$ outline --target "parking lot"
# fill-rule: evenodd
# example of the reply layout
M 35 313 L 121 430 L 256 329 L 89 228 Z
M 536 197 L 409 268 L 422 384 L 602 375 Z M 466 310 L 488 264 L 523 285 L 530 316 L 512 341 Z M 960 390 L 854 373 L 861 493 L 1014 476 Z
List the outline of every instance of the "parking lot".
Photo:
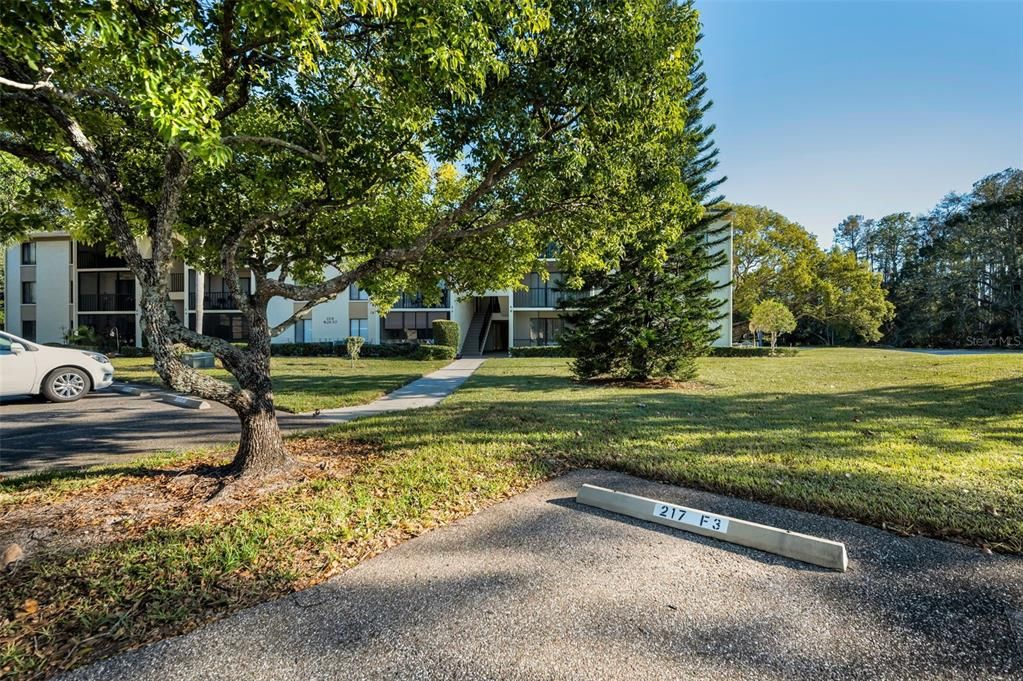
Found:
M 76 402 L 60 404 L 49 403 L 39 398 L 8 399 L 0 400 L 0 474 L 7 475 L 46 470 L 76 469 L 92 465 L 127 462 L 138 456 L 166 451 L 188 449 L 237 440 L 239 429 L 237 417 L 231 409 L 212 401 L 208 410 L 187 409 L 161 402 L 162 391 L 152 391 L 143 396 L 131 396 L 105 390 L 92 393 Z M 311 418 L 280 414 L 282 427 L 293 430 L 324 426 Z

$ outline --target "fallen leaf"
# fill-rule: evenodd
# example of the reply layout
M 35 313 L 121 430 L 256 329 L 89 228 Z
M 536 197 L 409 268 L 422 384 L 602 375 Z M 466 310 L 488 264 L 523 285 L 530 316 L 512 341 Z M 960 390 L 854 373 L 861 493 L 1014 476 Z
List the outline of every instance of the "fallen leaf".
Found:
M 6 548 L 0 561 L 0 569 L 4 569 L 9 565 L 17 561 L 24 559 L 24 552 L 18 543 L 12 543 Z
M 31 598 L 24 601 L 19 608 L 19 615 L 24 616 L 30 616 L 35 614 L 39 608 L 39 604 L 37 600 L 33 598 Z

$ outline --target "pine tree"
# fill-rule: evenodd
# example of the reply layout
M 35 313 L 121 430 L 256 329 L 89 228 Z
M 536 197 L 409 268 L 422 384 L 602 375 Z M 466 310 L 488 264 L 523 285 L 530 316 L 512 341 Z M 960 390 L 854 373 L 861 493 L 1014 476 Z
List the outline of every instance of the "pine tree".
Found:
M 576 358 L 571 369 L 580 378 L 606 376 L 635 380 L 656 378 L 689 379 L 696 375 L 696 358 L 707 353 L 717 334 L 713 323 L 721 318 L 709 273 L 727 259 L 720 246 L 728 239 L 724 229 L 712 227 L 724 212 L 714 208 L 724 197 L 707 198 L 726 178 L 711 180 L 707 176 L 718 166 L 717 151 L 712 136 L 715 126 L 703 124 L 704 115 L 713 103 L 705 99 L 707 92 L 703 63 L 697 60 L 690 72 L 691 87 L 686 97 L 687 120 L 678 148 L 681 177 L 689 196 L 704 206 L 701 215 L 665 210 L 652 217 L 665 221 L 629 247 L 614 271 L 589 277 L 590 283 L 601 290 L 597 295 L 566 303 L 567 329 L 559 341 Z

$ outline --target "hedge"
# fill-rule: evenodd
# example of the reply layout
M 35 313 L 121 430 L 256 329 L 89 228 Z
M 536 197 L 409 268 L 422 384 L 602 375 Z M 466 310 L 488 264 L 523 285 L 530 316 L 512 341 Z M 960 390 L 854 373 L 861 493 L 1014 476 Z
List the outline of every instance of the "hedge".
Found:
M 451 347 L 457 349 L 459 345 L 459 326 L 457 322 L 452 320 L 433 320 L 432 325 L 435 345 Z
M 770 347 L 715 347 L 711 349 L 711 355 L 719 357 L 766 357 L 770 355 Z M 775 356 L 794 356 L 798 354 L 798 350 L 794 348 L 786 348 L 778 347 L 775 352 Z
M 286 343 L 274 343 L 271 347 L 271 355 L 280 357 L 299 356 L 303 357 L 326 356 L 332 356 L 347 357 L 346 341 L 340 342 Z M 404 357 L 411 357 L 419 346 L 414 343 L 400 342 L 402 343 L 374 344 L 364 344 L 360 351 L 360 358 L 375 357 L 383 358 Z
M 456 356 L 456 349 L 448 345 L 428 345 L 424 344 L 419 346 L 411 355 L 411 359 L 422 360 L 453 360 Z
M 555 345 L 550 346 L 531 346 L 515 347 L 511 348 L 510 353 L 511 357 L 568 357 L 570 356 L 565 348 Z

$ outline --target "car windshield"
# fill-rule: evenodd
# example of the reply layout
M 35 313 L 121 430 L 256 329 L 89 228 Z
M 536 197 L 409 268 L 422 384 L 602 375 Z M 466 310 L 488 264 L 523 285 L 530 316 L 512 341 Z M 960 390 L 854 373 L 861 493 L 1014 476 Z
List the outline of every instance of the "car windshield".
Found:
M 3 335 L 0 335 L 0 352 L 10 352 L 11 350 L 12 341 L 7 337 Z

